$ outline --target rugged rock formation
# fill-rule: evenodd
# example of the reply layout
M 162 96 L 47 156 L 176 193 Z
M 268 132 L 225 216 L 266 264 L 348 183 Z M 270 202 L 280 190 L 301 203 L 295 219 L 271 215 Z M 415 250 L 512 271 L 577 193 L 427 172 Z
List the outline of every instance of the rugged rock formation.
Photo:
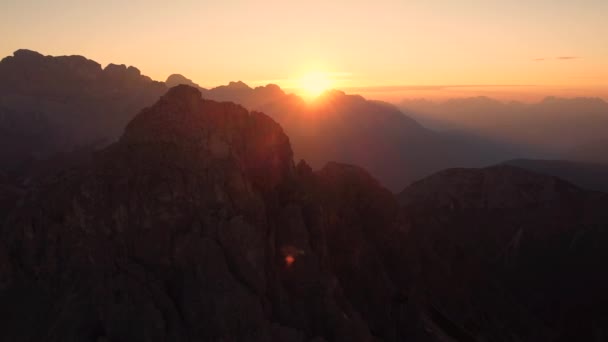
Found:
M 66 152 L 79 147 L 106 144 L 118 138 L 128 122 L 138 110 L 153 103 L 166 89 L 163 83 L 153 82 L 150 78 L 141 75 L 139 70 L 133 67 L 110 64 L 104 69 L 97 63 L 80 56 L 44 56 L 36 52 L 27 50 L 20 50 L 0 61 L 0 134 L 0 167 L 5 169 L 16 168 L 23 162 L 33 158 L 45 158 L 57 152 Z
M 322 208 L 311 200 L 298 180 L 301 176 L 294 166 L 288 139 L 279 126 L 264 114 L 247 111 L 238 105 L 203 100 L 197 90 L 182 85 L 172 89 L 154 106 L 141 112 L 128 126 L 120 141 L 97 153 L 93 160 L 82 166 L 65 171 L 37 186 L 2 230 L 0 299 L 2 339 L 14 341 L 35 340 L 58 341 L 148 341 L 187 340 L 291 341 L 320 340 L 353 341 L 371 339 L 367 325 L 350 303 L 332 270 L 326 226 Z

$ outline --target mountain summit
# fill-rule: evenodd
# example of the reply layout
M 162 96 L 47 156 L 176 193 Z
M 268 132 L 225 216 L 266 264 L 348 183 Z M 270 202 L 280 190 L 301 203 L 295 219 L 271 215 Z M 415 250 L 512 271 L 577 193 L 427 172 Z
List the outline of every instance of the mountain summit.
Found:
M 307 168 L 294 166 L 289 140 L 277 123 L 262 113 L 248 111 L 239 105 L 205 100 L 198 89 L 182 85 L 169 90 L 156 104 L 140 112 L 128 125 L 119 141 L 96 153 L 92 161 L 41 183 L 16 211 L 2 234 L 0 249 L 0 306 L 13 312 L 2 312 L 1 336 L 12 341 L 36 340 L 57 341 L 109 340 L 152 341 L 185 340 L 298 341 L 323 338 L 341 341 L 367 341 L 371 338 L 367 324 L 342 290 L 328 254 L 328 216 L 330 208 L 322 209 L 304 184 L 316 189 L 316 176 Z M 51 312 L 58 310 L 63 314 L 31 316 L 31 312 Z

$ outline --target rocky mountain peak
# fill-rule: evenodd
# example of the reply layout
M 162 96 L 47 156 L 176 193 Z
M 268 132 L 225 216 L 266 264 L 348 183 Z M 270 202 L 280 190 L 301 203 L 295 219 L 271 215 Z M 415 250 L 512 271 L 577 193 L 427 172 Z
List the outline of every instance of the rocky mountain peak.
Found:
M 153 105 L 141 111 L 128 125 L 120 140 L 95 154 L 90 161 L 41 185 L 16 212 L 10 223 L 11 231 L 0 239 L 0 291 L 11 291 L 27 281 L 33 285 L 16 295 L 16 303 L 26 298 L 41 298 L 37 305 L 61 308 L 70 315 L 58 317 L 50 315 L 40 319 L 54 326 L 61 326 L 46 341 L 81 341 L 93 336 L 93 341 L 141 340 L 141 331 L 153 329 L 155 335 L 148 341 L 189 340 L 300 341 L 338 336 L 338 341 L 369 341 L 371 337 L 366 324 L 348 302 L 329 266 L 322 211 L 299 179 L 294 165 L 289 140 L 279 125 L 263 113 L 251 112 L 236 104 L 203 99 L 198 89 L 182 84 L 171 89 Z M 36 333 L 15 325 L 3 335 L 36 340 Z M 314 183 L 314 176 L 302 162 L 301 169 Z M 0 306 L 8 307 L 4 296 L 0 296 Z M 24 317 L 19 311 L 13 320 L 21 321 Z M 34 225 L 43 229 L 29 233 Z M 70 297 L 81 306 L 72 307 Z
M 237 82 L 231 81 L 228 85 L 227 87 L 235 89 L 251 89 L 247 84 L 241 81 L 235 81 Z
M 166 79 L 165 84 L 169 87 L 174 87 L 178 85 L 186 85 L 197 88 L 201 88 L 198 84 L 194 82 L 190 79 L 180 74 L 172 74 Z
M 30 159 L 45 159 L 58 152 L 66 152 L 85 147 L 107 145 L 118 138 L 131 118 L 141 109 L 154 103 L 167 89 L 163 83 L 153 82 L 136 68 L 131 66 L 111 64 L 102 69 L 99 63 L 79 55 L 61 56 L 44 56 L 37 52 L 26 50 L 17 50 L 13 56 L 4 58 L 0 63 L 0 131 L 5 132 L 0 139 L 0 146 L 11 146 L 11 148 L 0 148 L 0 159 L 10 167 L 18 167 L 24 161 Z
M 35 51 L 30 50 L 26 49 L 19 49 L 14 52 L 13 55 L 15 58 L 26 59 L 38 59 L 44 57 L 43 55 Z
M 6 86 L 6 90 L 12 92 L 23 92 L 35 87 L 44 88 L 50 83 L 57 87 L 57 80 L 63 77 L 71 82 L 78 82 L 94 80 L 98 78 L 102 71 L 101 64 L 78 55 L 52 57 L 54 56 L 45 56 L 35 51 L 22 49 L 14 52 L 13 56 L 6 57 L 0 63 L 0 88 Z M 68 85 L 61 84 L 60 89 Z
M 280 126 L 265 114 L 257 112 L 250 112 L 241 106 L 230 102 L 217 102 L 203 99 L 200 90 L 186 85 L 180 85 L 170 89 L 154 106 L 144 110 L 129 123 L 120 142 L 131 144 L 137 143 L 174 144 L 188 149 L 194 155 L 209 155 L 213 158 L 237 160 L 259 184 L 272 187 L 283 181 L 293 170 L 293 154 L 287 137 Z
M 140 71 L 137 67 L 129 66 L 128 67 L 124 64 L 116 64 L 110 63 L 103 69 L 104 75 L 108 78 L 117 80 L 121 81 L 136 82 L 141 80 L 142 76 Z M 148 80 L 147 76 L 145 80 Z

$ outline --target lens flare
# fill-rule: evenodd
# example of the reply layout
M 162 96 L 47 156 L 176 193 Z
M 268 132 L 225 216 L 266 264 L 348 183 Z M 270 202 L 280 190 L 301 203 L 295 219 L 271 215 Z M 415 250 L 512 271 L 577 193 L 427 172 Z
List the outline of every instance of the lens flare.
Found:
M 295 261 L 295 257 L 291 255 L 287 255 L 286 257 L 285 255 L 285 263 L 287 267 L 290 267 Z

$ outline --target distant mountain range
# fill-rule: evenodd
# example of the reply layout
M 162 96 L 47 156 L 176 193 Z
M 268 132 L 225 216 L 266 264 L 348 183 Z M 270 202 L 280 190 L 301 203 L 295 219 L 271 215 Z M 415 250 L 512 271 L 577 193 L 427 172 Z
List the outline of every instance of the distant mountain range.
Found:
M 94 148 L 105 145 L 117 139 L 127 123 L 139 109 L 150 105 L 171 86 L 185 84 L 199 88 L 205 98 L 238 103 L 251 110 L 263 111 L 279 122 L 290 136 L 297 158 L 305 159 L 315 168 L 319 168 L 329 161 L 337 161 L 361 165 L 367 168 L 386 185 L 396 191 L 415 180 L 446 167 L 487 165 L 515 156 L 476 138 L 442 134 L 428 130 L 404 115 L 394 106 L 335 91 L 328 91 L 313 103 L 308 103 L 294 94 L 287 94 L 276 85 L 252 88 L 240 81 L 211 89 L 204 89 L 182 75 L 171 75 L 165 83 L 152 81 L 133 67 L 111 64 L 104 68 L 97 63 L 80 56 L 53 57 L 26 50 L 20 50 L 0 61 L 0 132 L 4 133 L 1 138 L 0 159 L 5 166 L 14 167 L 32 159 L 46 158 L 57 152 L 64 152 L 83 147 Z
M 107 144 L 121 134 L 127 122 L 133 117 L 133 113 L 157 100 L 166 90 L 165 85 L 140 74 L 139 70 L 133 67 L 111 64 L 103 68 L 97 63 L 80 56 L 63 56 L 57 57 L 45 56 L 29 50 L 18 50 L 11 56 L 4 58 L 0 63 L 0 161 L 0 165 L 13 166 L 33 158 L 45 158 L 57 152 L 69 151 L 78 147 Z
M 435 132 L 424 127 L 405 115 L 394 106 L 384 102 L 367 100 L 357 95 L 349 95 L 337 90 L 327 91 L 310 104 L 294 94 L 287 94 L 276 85 L 251 88 L 241 81 L 211 89 L 199 88 L 204 97 L 218 101 L 232 101 L 240 104 L 251 110 L 262 111 L 280 123 L 290 138 L 296 158 L 304 159 L 314 168 L 319 168 L 329 161 L 337 161 L 363 166 L 392 190 L 397 191 L 413 181 L 447 167 L 464 166 L 474 167 L 492 164 L 518 155 L 510 147 L 501 145 L 470 135 Z M 171 75 L 166 83 L 192 85 L 192 81 L 180 75 Z
M 518 102 L 510 102 L 506 103 L 485 97 L 476 97 L 450 100 L 439 102 L 423 100 L 407 100 L 402 102 L 400 106 L 407 115 L 432 128 L 442 130 L 451 130 L 473 135 L 499 143 L 518 147 L 521 153 L 520 157 L 531 158 L 571 159 L 592 162 L 603 162 L 607 160 L 601 146 L 606 147 L 606 132 L 608 132 L 608 103 L 598 98 L 574 98 L 570 99 L 549 97 L 538 103 L 529 104 Z
M 170 87 L 185 84 L 199 89 L 204 98 L 238 103 L 251 110 L 264 112 L 278 122 L 289 136 L 296 158 L 306 160 L 315 170 L 332 161 L 361 165 L 393 191 L 399 191 L 414 181 L 446 168 L 455 167 L 481 167 L 516 158 L 553 158 L 578 160 L 572 154 L 583 156 L 576 148 L 586 150 L 585 162 L 593 161 L 603 156 L 599 137 L 607 130 L 606 102 L 595 99 L 548 99 L 537 105 L 514 103 L 505 104 L 486 98 L 454 100 L 439 104 L 421 101 L 404 103 L 404 112 L 390 104 L 336 91 L 328 91 L 311 103 L 274 85 L 252 88 L 240 81 L 206 90 L 186 77 L 176 74 L 169 76 L 166 82 L 156 82 L 143 75 L 134 67 L 111 64 L 104 68 L 97 63 L 80 56 L 45 56 L 33 51 L 20 50 L 0 61 L 0 166 L 9 172 L 38 159 L 45 159 L 56 153 L 99 148 L 115 141 L 138 110 L 152 104 Z M 416 121 L 437 129 L 432 131 Z

